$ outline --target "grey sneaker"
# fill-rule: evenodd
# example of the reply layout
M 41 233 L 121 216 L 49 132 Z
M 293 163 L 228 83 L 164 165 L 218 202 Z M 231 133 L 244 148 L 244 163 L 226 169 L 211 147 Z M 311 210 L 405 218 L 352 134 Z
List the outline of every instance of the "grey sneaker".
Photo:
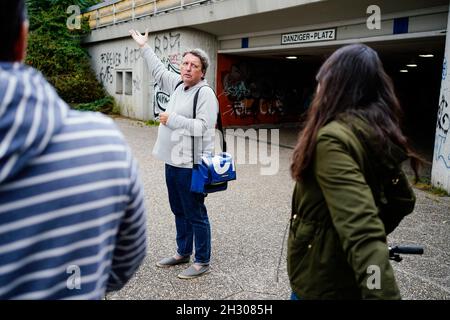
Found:
M 169 267 L 181 264 L 189 263 L 190 261 L 190 256 L 188 256 L 180 259 L 176 259 L 173 257 L 164 258 L 156 263 L 156 266 L 163 268 Z
M 201 276 L 206 274 L 210 272 L 211 270 L 209 265 L 204 265 L 198 270 L 193 266 L 195 265 L 191 265 L 190 267 L 186 269 L 178 275 L 178 278 L 183 279 L 193 279 Z

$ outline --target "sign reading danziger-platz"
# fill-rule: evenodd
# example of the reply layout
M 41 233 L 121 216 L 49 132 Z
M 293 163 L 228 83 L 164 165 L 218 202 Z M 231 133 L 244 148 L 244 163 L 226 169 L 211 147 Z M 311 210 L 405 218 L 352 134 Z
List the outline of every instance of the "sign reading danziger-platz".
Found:
M 281 44 L 290 44 L 310 42 L 323 41 L 335 40 L 336 36 L 336 29 L 324 29 L 320 30 L 301 32 L 285 34 L 282 34 L 282 39 Z

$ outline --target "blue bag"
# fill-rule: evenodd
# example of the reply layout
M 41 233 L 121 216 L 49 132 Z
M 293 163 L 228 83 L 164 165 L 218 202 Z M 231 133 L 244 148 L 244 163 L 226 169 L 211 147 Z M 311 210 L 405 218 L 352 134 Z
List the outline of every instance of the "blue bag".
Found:
M 231 154 L 226 152 L 226 143 L 221 121 L 220 110 L 218 116 L 218 128 L 222 134 L 222 140 L 223 152 L 214 155 L 210 154 L 203 155 L 200 163 L 196 163 L 194 156 L 196 154 L 195 150 L 195 140 L 192 136 L 193 164 L 191 183 L 191 192 L 207 194 L 207 193 L 211 193 L 226 190 L 228 185 L 228 181 L 236 180 L 236 171 L 234 161 Z M 196 108 L 199 92 L 202 87 L 200 87 L 197 91 L 194 97 L 193 110 L 193 119 L 196 119 Z
M 202 193 L 211 193 L 226 190 L 228 185 L 228 181 L 235 180 L 236 178 L 236 172 L 234 162 L 230 153 L 223 152 L 214 156 L 208 155 L 203 156 L 201 163 L 194 165 L 191 183 L 191 192 Z

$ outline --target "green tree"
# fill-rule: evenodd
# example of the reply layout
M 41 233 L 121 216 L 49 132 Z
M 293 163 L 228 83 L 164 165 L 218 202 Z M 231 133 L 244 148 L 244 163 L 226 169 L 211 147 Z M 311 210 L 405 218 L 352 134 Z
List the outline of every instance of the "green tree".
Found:
M 110 102 L 114 99 L 104 99 L 107 95 L 101 84 L 97 79 L 90 65 L 88 52 L 81 45 L 82 38 L 91 32 L 86 19 L 82 19 L 80 29 L 70 30 L 67 26 L 67 19 L 71 16 L 67 12 L 67 8 L 72 5 L 78 5 L 81 10 L 100 1 L 93 0 L 27 0 L 27 4 L 30 28 L 26 63 L 41 71 L 48 80 L 56 89 L 59 95 L 68 103 L 73 106 L 83 103 L 83 106 L 90 102 L 105 101 Z M 103 105 L 101 110 L 105 110 Z

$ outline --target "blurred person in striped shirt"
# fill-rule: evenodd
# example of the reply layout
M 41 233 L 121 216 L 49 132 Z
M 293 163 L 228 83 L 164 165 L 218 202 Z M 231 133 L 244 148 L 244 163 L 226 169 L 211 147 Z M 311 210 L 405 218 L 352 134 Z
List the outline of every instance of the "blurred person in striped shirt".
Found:
M 111 119 L 96 113 L 71 111 L 38 71 L 23 64 L 27 42 L 28 24 L 24 0 L 2 1 L 0 13 L 0 299 L 102 299 L 106 292 L 120 289 L 133 275 L 145 257 L 147 245 L 146 240 L 146 220 L 142 187 L 138 177 L 137 165 L 123 137 Z

